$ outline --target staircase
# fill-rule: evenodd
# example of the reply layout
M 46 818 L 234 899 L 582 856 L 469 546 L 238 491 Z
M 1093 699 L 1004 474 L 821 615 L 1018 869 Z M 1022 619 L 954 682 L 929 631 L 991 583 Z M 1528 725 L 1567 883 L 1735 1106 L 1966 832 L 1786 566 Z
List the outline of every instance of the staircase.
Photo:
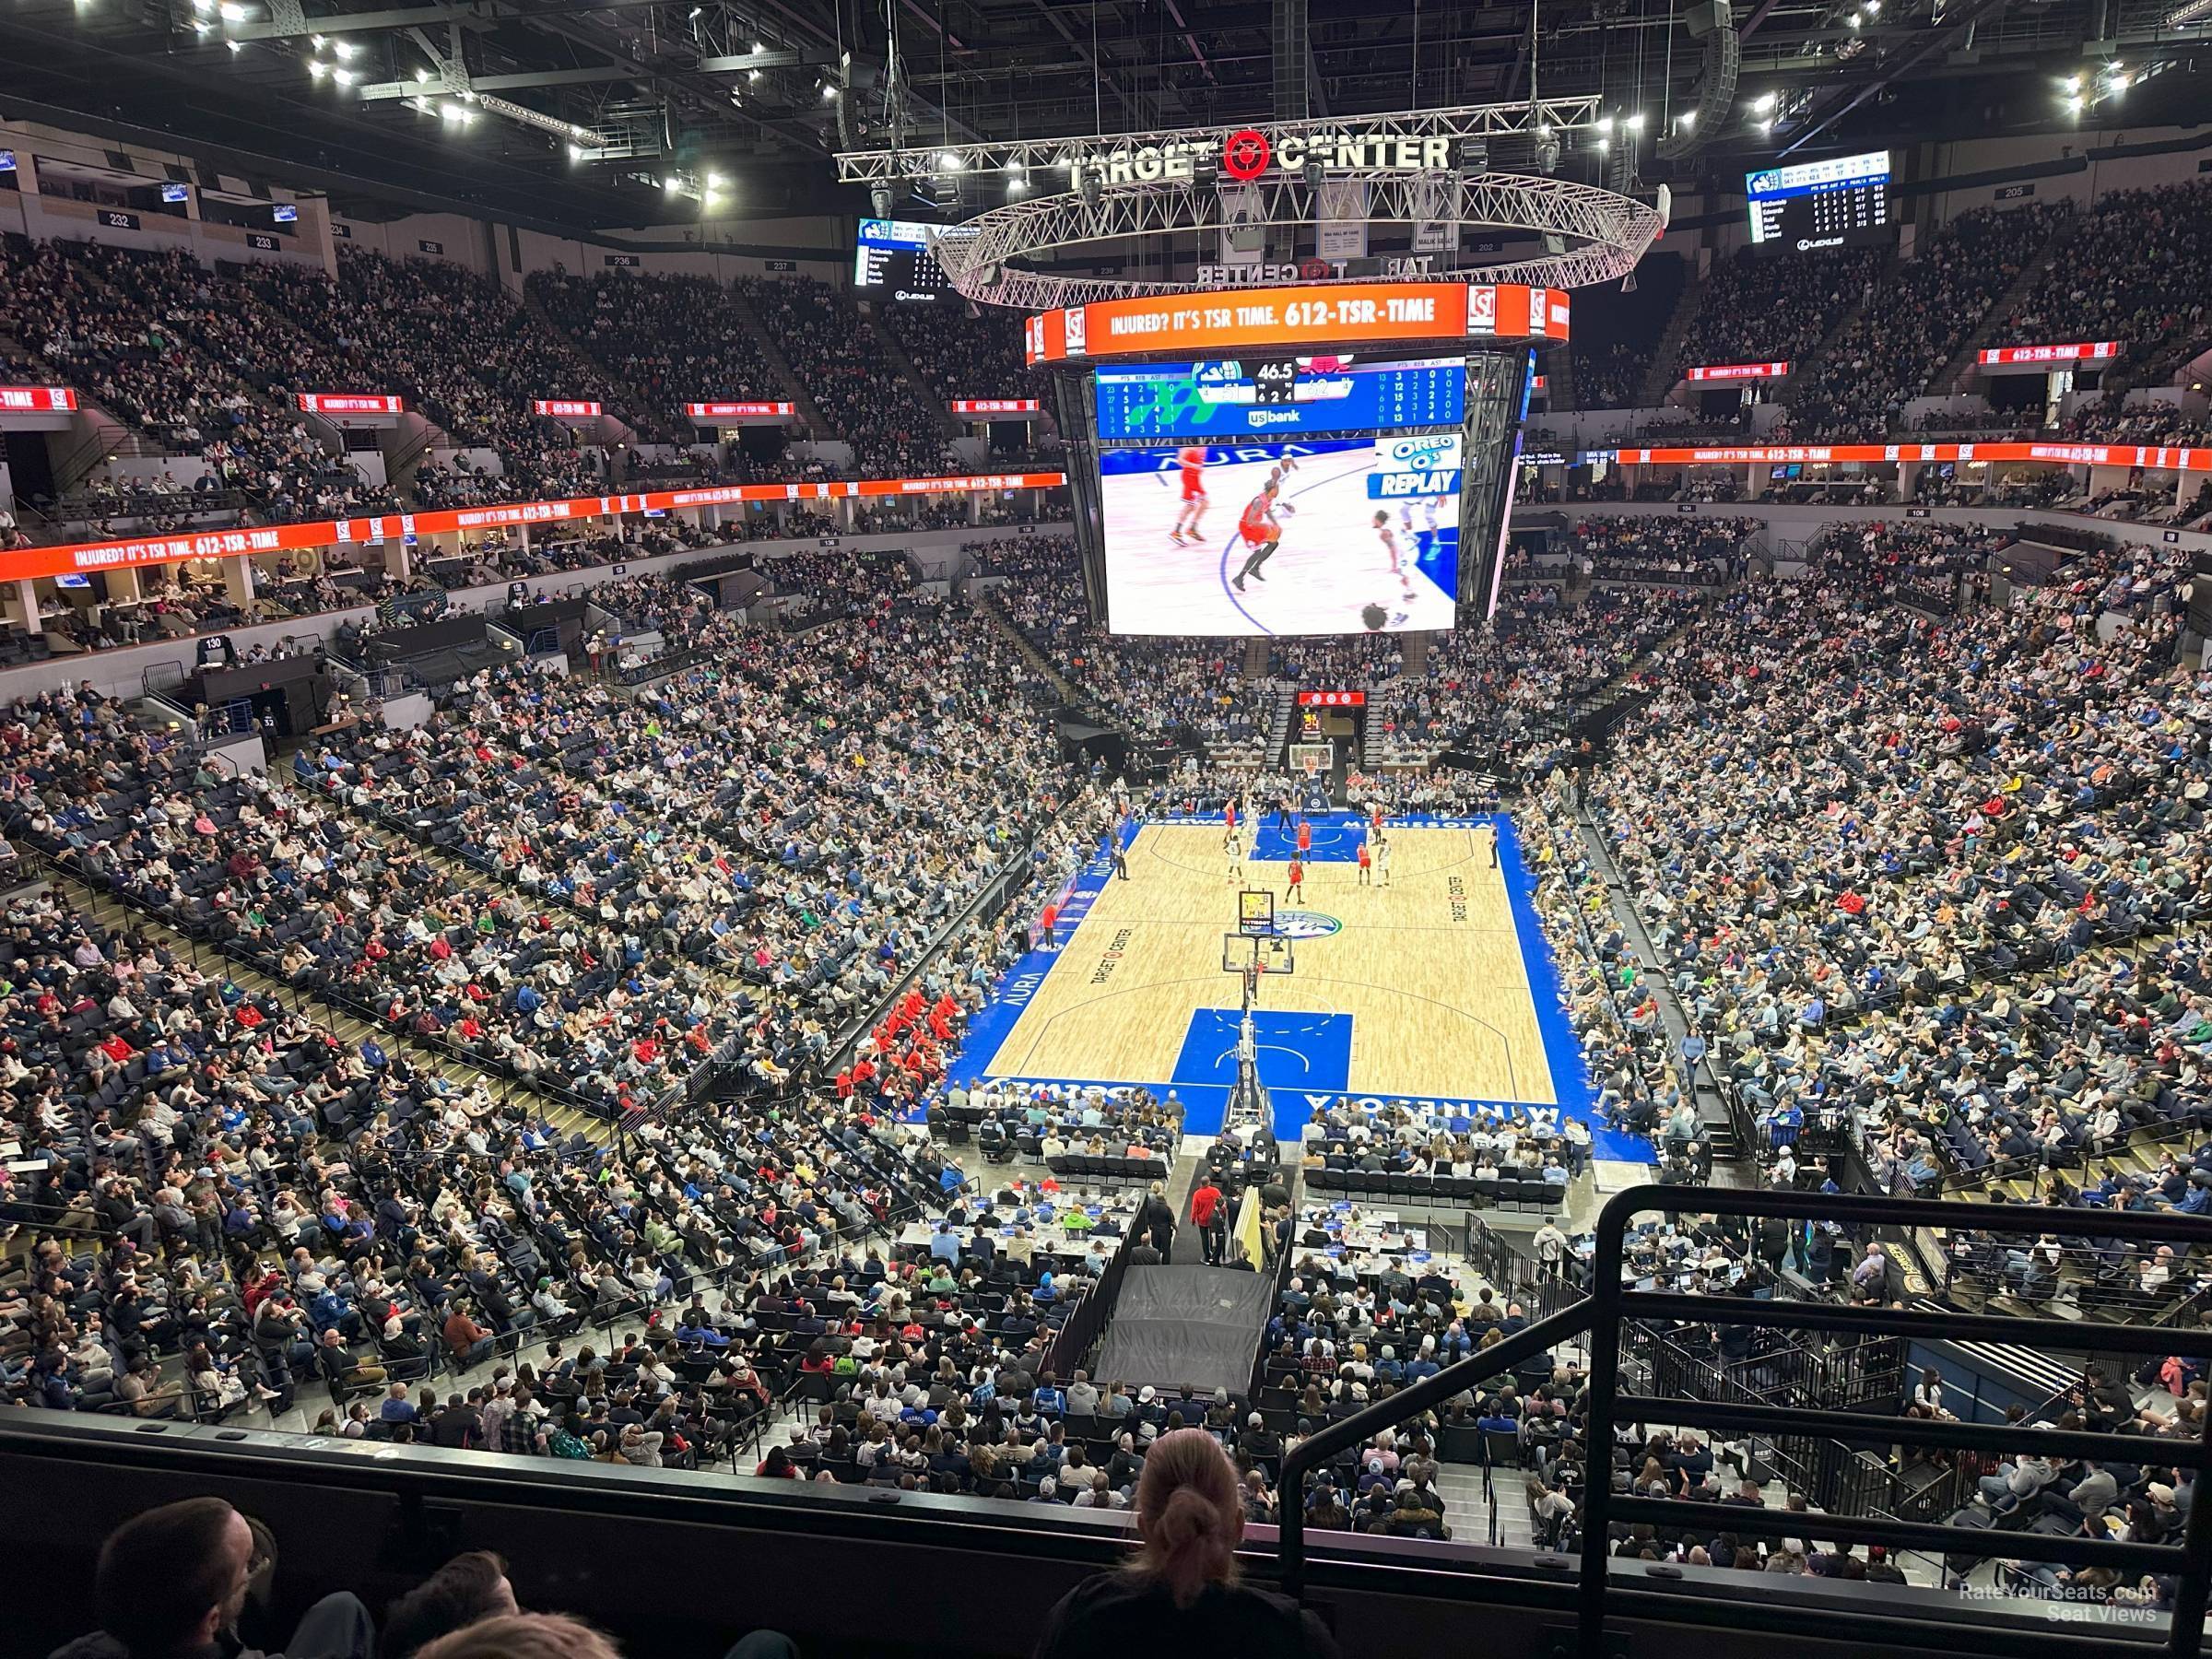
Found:
M 728 302 L 739 322 L 753 335 L 770 366 L 811 433 L 818 438 L 843 438 L 827 419 L 757 312 L 741 286 L 732 285 L 726 291 Z
M 1287 747 L 1290 740 L 1296 708 L 1296 688 L 1286 686 L 1277 689 L 1275 705 L 1270 724 L 1268 754 L 1270 766 L 1287 764 Z
M 983 590 L 976 606 L 977 613 L 995 626 L 1035 669 L 1040 678 L 1053 688 L 1063 702 L 1088 708 L 1090 702 L 1081 689 L 1065 677 L 1032 642 L 1006 612 L 991 591 Z
M 1636 401 L 1637 406 L 1653 407 L 1662 405 L 1677 380 L 1677 359 L 1681 346 L 1701 306 L 1706 284 L 1703 278 L 1686 281 L 1681 294 L 1655 347 Z
M 532 292 L 526 282 L 516 296 L 523 311 L 542 335 L 554 342 L 561 351 L 618 395 L 624 407 L 654 427 L 674 417 L 674 411 L 658 409 L 632 385 L 618 376 L 572 340 Z
M 1966 380 L 1978 363 L 1978 353 L 2006 322 L 2051 265 L 2068 238 L 2056 238 L 2025 264 L 2017 278 L 1990 306 L 1981 322 L 1929 383 L 1930 394 L 1957 394 L 1964 391 Z
M 1542 371 L 1547 380 L 1549 411 L 1559 413 L 1577 410 L 1580 406 L 1574 373 L 1573 354 L 1571 349 L 1552 351 L 1544 356 Z
M 942 405 L 912 358 L 885 322 L 879 306 L 868 305 L 859 309 L 880 346 L 913 390 L 921 406 L 936 411 L 940 435 L 948 439 L 961 436 L 962 425 Z
M 1868 285 L 1863 288 L 1861 298 L 1829 326 L 1815 345 L 1806 352 L 1802 361 L 1793 365 L 1793 372 L 1802 373 L 1814 366 L 1825 363 L 1836 342 L 1865 314 L 1871 299 L 1880 296 L 1888 287 L 1900 262 L 1899 253 L 1893 248 Z

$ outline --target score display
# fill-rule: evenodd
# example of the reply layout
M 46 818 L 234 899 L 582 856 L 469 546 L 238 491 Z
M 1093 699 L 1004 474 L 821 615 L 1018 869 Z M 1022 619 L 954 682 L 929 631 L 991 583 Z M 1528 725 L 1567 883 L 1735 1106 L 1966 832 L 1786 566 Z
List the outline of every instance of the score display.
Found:
M 1794 240 L 1802 244 L 1887 225 L 1887 190 L 1891 175 L 1889 152 L 1883 150 L 1755 171 L 1745 175 L 1750 231 L 1754 243 Z
M 1457 359 L 1360 363 L 1345 355 L 1257 359 L 1226 359 L 1098 368 L 1095 393 L 1100 440 L 1152 442 L 1173 438 L 1230 438 L 1266 434 L 1375 432 L 1428 427 L 1458 427 L 1464 417 L 1465 363 Z
M 958 229 L 911 222 L 870 218 L 859 220 L 853 276 L 856 288 L 886 292 L 895 300 L 933 301 L 957 293 L 930 247 L 935 237 L 957 232 Z

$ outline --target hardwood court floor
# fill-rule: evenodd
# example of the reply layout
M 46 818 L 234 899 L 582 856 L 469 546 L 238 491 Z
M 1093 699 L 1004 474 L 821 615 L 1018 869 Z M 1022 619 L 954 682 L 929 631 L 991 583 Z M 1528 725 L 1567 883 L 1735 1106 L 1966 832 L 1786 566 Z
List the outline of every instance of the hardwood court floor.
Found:
M 1222 971 L 1223 933 L 1233 931 L 1239 887 L 1272 888 L 1277 909 L 1314 912 L 1342 924 L 1336 931 L 1295 940 L 1295 974 L 1262 980 L 1261 1008 L 1351 1017 L 1348 1086 L 1354 1092 L 1557 1103 L 1502 869 L 1491 869 L 1485 839 L 1468 828 L 1391 828 L 1392 887 L 1359 887 L 1356 863 L 1309 863 L 1300 902 L 1285 900 L 1287 865 L 1279 861 L 1248 861 L 1240 880 L 1230 881 L 1218 826 L 1147 825 L 1128 850 L 1129 880 L 1109 880 L 993 1059 L 993 1074 L 1155 1083 L 1171 1077 L 1194 1010 L 1238 1006 L 1238 978 Z

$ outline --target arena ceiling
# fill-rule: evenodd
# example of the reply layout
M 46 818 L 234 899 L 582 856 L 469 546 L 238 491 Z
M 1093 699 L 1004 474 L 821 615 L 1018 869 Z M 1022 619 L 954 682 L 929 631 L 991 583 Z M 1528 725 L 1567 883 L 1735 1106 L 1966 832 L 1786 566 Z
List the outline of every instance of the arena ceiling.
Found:
M 16 0 L 0 13 L 0 112 L 172 147 L 227 171 L 321 186 L 359 215 L 440 206 L 571 229 L 868 207 L 830 182 L 830 152 L 874 146 L 1147 129 L 1456 104 L 1585 91 L 1665 132 L 1721 76 L 1712 8 L 1658 0 L 1541 0 L 1532 8 L 1430 0 L 752 0 L 741 5 L 638 0 Z M 2212 0 L 1745 0 L 1732 15 L 1741 65 L 1688 156 L 1637 155 L 1636 177 L 1682 186 L 1772 157 L 1919 139 L 2201 121 L 2212 102 Z M 1594 177 L 1606 162 L 1588 154 L 1567 161 Z

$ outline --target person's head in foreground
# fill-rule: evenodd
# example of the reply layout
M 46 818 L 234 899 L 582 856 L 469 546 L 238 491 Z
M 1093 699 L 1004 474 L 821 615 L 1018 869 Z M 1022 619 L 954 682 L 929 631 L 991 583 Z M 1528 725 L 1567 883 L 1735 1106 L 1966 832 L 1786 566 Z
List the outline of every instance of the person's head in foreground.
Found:
M 1036 1648 L 1036 1659 L 1122 1659 L 1147 1641 L 1182 1641 L 1209 1652 L 1234 1653 L 1241 1659 L 1338 1659 L 1339 1650 L 1317 1618 L 1281 1597 L 1239 1584 L 1236 1551 L 1244 1533 L 1244 1512 L 1237 1473 L 1218 1441 L 1202 1429 L 1163 1432 L 1146 1454 L 1135 1500 L 1141 1549 L 1126 1571 L 1095 1577 L 1070 1593 L 1056 1606 Z
M 436 1640 L 419 1650 L 418 1659 L 622 1659 L 619 1651 L 608 1638 L 583 1621 L 562 1615 L 514 1614 L 483 1619 Z
M 502 1558 L 489 1551 L 470 1551 L 454 1558 L 414 1590 L 392 1604 L 386 1614 L 379 1659 L 412 1659 L 438 1640 L 484 1619 L 515 1615 L 519 1610 Z
M 1142 1551 L 1133 1571 L 1156 1580 L 1181 1607 L 1188 1607 L 1208 1585 L 1231 1583 L 1237 1576 L 1235 1551 L 1243 1535 L 1244 1516 L 1236 1470 L 1213 1436 L 1201 1430 L 1181 1430 L 1159 1436 L 1147 1457 L 1135 1499 Z
M 234 1626 L 249 1592 L 255 1542 L 247 1520 L 225 1500 L 199 1497 L 146 1511 L 120 1525 L 103 1544 L 95 1571 L 95 1604 L 102 1628 L 135 1659 L 169 1659 L 214 1645 L 219 1634 Z

